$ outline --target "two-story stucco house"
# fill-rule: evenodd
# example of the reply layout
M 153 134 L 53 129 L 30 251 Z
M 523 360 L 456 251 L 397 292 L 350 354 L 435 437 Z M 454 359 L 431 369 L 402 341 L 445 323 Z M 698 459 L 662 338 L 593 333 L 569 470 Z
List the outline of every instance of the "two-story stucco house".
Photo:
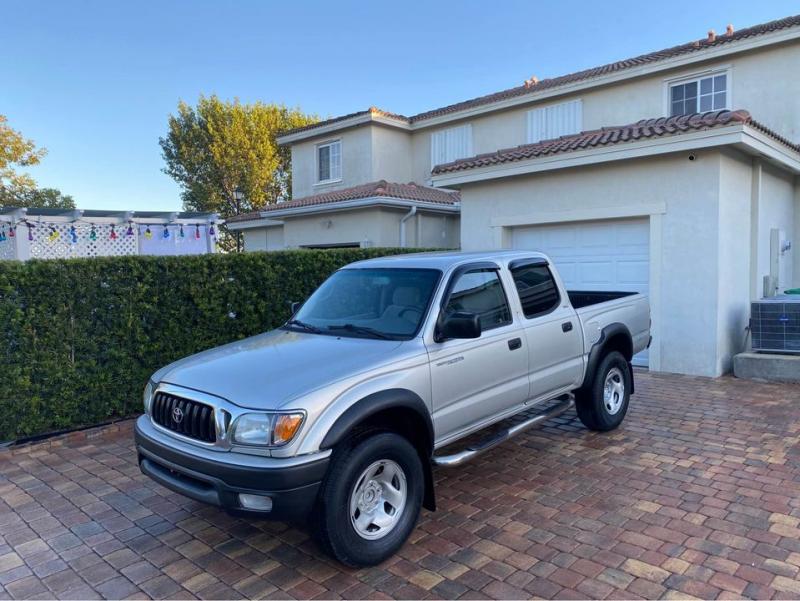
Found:
M 408 117 L 371 109 L 284 133 L 280 142 L 291 145 L 295 200 L 241 222 L 262 233 L 284 207 L 314 205 L 334 193 L 341 208 L 369 181 L 414 182 L 421 194 L 456 190 L 459 196 L 461 248 L 531 248 L 549 253 L 570 288 L 635 290 L 648 293 L 652 309 L 654 344 L 636 361 L 654 370 L 716 376 L 730 369 L 732 356 L 747 347 L 749 302 L 769 291 L 800 285 L 800 259 L 791 244 L 800 242 L 800 77 L 800 15 L 721 34 L 573 74 L 539 81 L 534 76 L 518 87 Z M 410 204 L 391 209 L 398 215 L 390 228 L 400 233 L 400 220 L 410 213 Z M 384 211 L 377 196 L 369 199 L 374 210 Z M 439 239 L 457 243 L 457 235 L 439 235 Z M 294 246 L 285 229 L 282 246 Z M 269 232 L 259 247 L 270 247 Z

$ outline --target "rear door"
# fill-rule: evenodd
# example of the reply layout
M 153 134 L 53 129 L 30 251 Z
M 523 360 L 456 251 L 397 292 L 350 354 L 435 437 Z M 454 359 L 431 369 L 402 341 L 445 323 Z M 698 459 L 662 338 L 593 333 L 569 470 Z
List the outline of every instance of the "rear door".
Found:
M 536 399 L 561 391 L 575 388 L 583 379 L 583 344 L 580 322 L 567 297 L 563 298 L 555 278 L 547 261 L 541 258 L 514 260 L 509 266 L 523 312 L 523 330 L 528 349 L 530 380 L 530 399 Z
M 458 311 L 476 313 L 481 317 L 482 335 L 476 339 L 446 340 L 429 344 L 433 406 L 433 418 L 438 440 L 451 438 L 524 403 L 529 393 L 527 345 L 520 325 L 514 318 L 508 300 L 508 293 L 503 286 L 498 267 L 490 262 L 460 267 L 451 277 L 440 307 L 440 315 Z

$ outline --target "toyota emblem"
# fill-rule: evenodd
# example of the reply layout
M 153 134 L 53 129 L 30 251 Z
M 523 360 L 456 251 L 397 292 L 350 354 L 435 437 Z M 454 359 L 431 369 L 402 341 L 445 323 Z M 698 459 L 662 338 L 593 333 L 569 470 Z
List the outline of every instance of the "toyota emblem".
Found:
M 175 423 L 178 424 L 182 421 L 184 417 L 184 413 L 182 409 L 179 407 L 175 407 L 172 412 L 172 418 Z

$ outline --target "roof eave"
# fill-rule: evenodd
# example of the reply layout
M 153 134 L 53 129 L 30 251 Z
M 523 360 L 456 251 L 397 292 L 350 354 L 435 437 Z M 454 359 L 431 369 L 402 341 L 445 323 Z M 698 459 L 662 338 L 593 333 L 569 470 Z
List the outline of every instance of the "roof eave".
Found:
M 615 161 L 655 156 L 670 153 L 733 145 L 751 154 L 760 155 L 795 173 L 800 173 L 800 154 L 767 135 L 744 124 L 737 123 L 728 126 L 688 133 L 592 148 L 585 150 L 568 152 L 487 166 L 433 175 L 431 181 L 435 187 L 459 187 L 465 184 L 568 168 L 599 164 Z
M 364 208 L 386 207 L 393 208 L 408 208 L 415 207 L 426 211 L 451 214 L 458 214 L 460 210 L 460 203 L 455 203 L 451 205 L 441 203 L 425 201 L 378 196 L 372 197 L 287 208 L 262 212 L 262 218 L 228 224 L 228 229 L 246 229 L 283 224 L 281 219 L 308 215 L 343 211 Z

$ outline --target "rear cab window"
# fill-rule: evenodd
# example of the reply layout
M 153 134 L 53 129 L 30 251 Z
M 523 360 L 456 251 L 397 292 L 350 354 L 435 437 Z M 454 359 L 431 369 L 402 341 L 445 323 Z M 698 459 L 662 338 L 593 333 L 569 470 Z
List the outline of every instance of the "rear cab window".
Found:
M 552 273 L 546 261 L 538 259 L 510 264 L 510 272 L 514 281 L 525 317 L 529 319 L 547 314 L 558 308 L 561 299 L 559 291 Z

